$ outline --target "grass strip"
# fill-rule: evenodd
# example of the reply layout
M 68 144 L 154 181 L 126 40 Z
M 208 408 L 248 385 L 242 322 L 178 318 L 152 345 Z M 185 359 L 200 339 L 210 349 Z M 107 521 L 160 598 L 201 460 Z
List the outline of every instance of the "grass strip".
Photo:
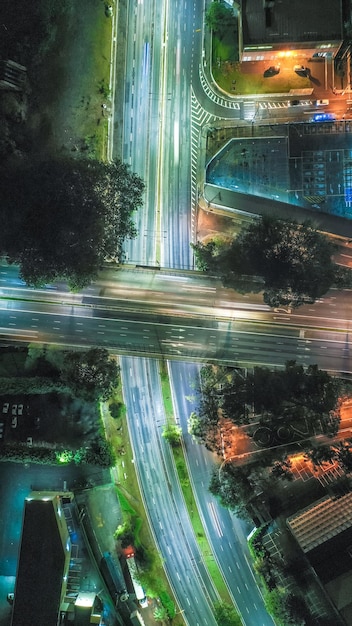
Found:
M 221 572 L 213 555 L 211 547 L 206 536 L 200 515 L 198 511 L 189 477 L 188 470 L 182 446 L 178 447 L 172 447 L 173 455 L 182 491 L 188 512 L 197 541 L 199 547 L 203 558 L 210 575 L 222 601 L 232 604 L 232 600 L 229 593 Z M 174 419 L 171 389 L 166 365 L 163 361 L 160 365 L 160 373 L 162 393 L 167 420 L 174 423 Z
M 162 592 L 174 599 L 173 593 L 164 570 L 149 524 L 148 518 L 145 511 L 138 483 L 132 450 L 129 438 L 126 410 L 123 397 L 121 379 L 110 402 L 117 403 L 120 408 L 118 418 L 113 419 L 107 411 L 104 418 L 106 436 L 113 446 L 117 457 L 116 469 L 117 473 L 117 493 L 123 515 L 123 522 L 133 527 L 136 547 L 140 546 L 149 553 L 154 554 L 153 565 L 153 577 L 157 583 L 157 588 L 146 591 L 157 598 Z M 174 626 L 186 626 L 181 614 L 177 613 L 172 622 Z

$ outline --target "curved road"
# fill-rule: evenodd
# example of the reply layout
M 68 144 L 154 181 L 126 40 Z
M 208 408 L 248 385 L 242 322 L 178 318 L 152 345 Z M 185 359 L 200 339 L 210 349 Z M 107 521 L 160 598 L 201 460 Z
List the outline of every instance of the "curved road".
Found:
M 173 399 L 176 415 L 182 429 L 185 453 L 198 508 L 203 518 L 204 526 L 215 557 L 227 583 L 230 592 L 241 614 L 245 625 L 262 626 L 273 626 L 273 621 L 264 608 L 262 596 L 259 591 L 253 571 L 250 565 L 251 559 L 248 548 L 246 537 L 252 528 L 231 515 L 229 511 L 220 506 L 218 502 L 208 491 L 208 486 L 214 465 L 214 455 L 196 443 L 188 433 L 187 426 L 187 419 L 191 412 L 197 408 L 193 399 L 194 391 L 194 384 L 199 385 L 199 365 L 169 362 L 169 370 L 173 388 Z
M 165 569 L 185 619 L 190 624 L 215 626 L 211 604 L 218 599 L 206 569 L 203 564 L 176 475 L 170 448 L 159 435 L 165 421 L 165 417 L 161 392 L 158 364 L 155 360 L 130 359 L 122 359 L 121 368 L 124 390 L 124 396 L 129 415 L 128 424 L 134 451 L 136 468 L 145 506 L 157 544 L 162 554 Z

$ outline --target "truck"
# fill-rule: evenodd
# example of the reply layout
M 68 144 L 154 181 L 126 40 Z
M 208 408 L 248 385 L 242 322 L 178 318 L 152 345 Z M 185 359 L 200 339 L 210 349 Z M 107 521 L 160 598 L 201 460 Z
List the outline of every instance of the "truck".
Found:
M 127 591 L 125 581 L 119 560 L 110 553 L 111 552 L 105 551 L 101 561 L 101 572 L 111 596 L 115 601 L 117 598 L 121 601 L 125 601 L 128 599 L 129 595 Z
M 146 608 L 148 605 L 148 601 L 144 590 L 142 586 L 138 580 L 138 572 L 137 567 L 134 556 L 132 555 L 126 558 L 127 565 L 132 582 L 135 594 L 139 604 L 141 608 Z

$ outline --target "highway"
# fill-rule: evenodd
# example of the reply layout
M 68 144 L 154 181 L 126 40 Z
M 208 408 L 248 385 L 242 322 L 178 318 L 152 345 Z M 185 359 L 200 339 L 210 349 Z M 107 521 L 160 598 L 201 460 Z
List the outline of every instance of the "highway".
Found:
M 273 622 L 263 606 L 263 600 L 257 585 L 253 571 L 250 565 L 251 559 L 249 552 L 246 538 L 252 528 L 234 516 L 226 509 L 220 506 L 218 502 L 208 491 L 208 486 L 214 465 L 219 460 L 202 446 L 198 445 L 188 433 L 187 426 L 187 419 L 191 412 L 197 410 L 194 394 L 194 387 L 199 385 L 199 377 L 200 365 L 193 364 L 169 362 L 169 371 L 173 386 L 173 399 L 177 420 L 181 427 L 183 435 L 184 449 L 195 495 L 198 509 L 201 514 L 208 539 L 212 547 L 213 554 L 226 580 L 230 593 L 242 616 L 244 624 L 250 624 L 264 626 L 273 626 Z
M 216 595 L 202 563 L 180 492 L 170 452 L 161 436 L 161 427 L 164 421 L 157 362 L 151 359 L 131 358 L 130 354 L 177 360 L 169 365 L 176 409 L 184 431 L 189 408 L 183 404 L 190 370 L 197 372 L 197 367 L 184 362 L 209 361 L 236 364 L 282 365 L 290 358 L 304 364 L 315 363 L 331 371 L 351 373 L 349 326 L 351 315 L 348 293 L 332 292 L 315 305 L 291 313 L 271 310 L 262 303 L 260 296 L 243 296 L 222 288 L 219 282 L 206 276 L 126 269 L 105 269 L 93 285 L 80 294 L 69 294 L 64 285 L 55 285 L 43 290 L 28 290 L 18 278 L 17 269 L 3 265 L 0 269 L 0 339 L 2 343 L 33 342 L 82 347 L 101 345 L 120 355 L 126 404 L 136 468 L 156 542 L 162 554 L 171 584 L 186 621 L 191 625 L 214 624 L 211 607 Z M 144 206 L 137 216 L 138 237 L 125 246 L 128 263 L 159 265 L 169 268 L 191 268 L 193 262 L 189 245 L 193 227 L 190 208 L 196 182 L 191 169 L 191 134 L 201 126 L 190 115 L 192 91 L 210 121 L 214 117 L 239 119 L 239 108 L 229 106 L 229 99 L 212 99 L 199 70 L 202 54 L 204 0 L 184 1 L 128 0 L 128 42 L 125 72 L 125 102 L 122 159 L 147 181 Z M 246 626 L 272 625 L 272 621 L 266 613 L 247 560 L 247 550 L 243 526 L 209 496 L 205 479 L 209 472 L 211 460 L 202 447 L 196 448 L 185 433 L 185 446 L 192 480 L 209 537 Z
M 158 364 L 155 360 L 130 359 L 122 359 L 121 368 L 125 401 L 129 414 L 128 424 L 134 451 L 136 468 L 145 508 L 148 514 L 156 542 L 163 556 L 163 564 L 185 618 L 189 624 L 205 624 L 212 626 L 216 624 L 212 612 L 211 604 L 218 599 L 207 571 L 203 564 L 196 540 L 187 512 L 175 470 L 170 447 L 160 435 L 163 426 L 166 422 L 161 391 Z
M 170 17 L 169 0 L 161 3 L 157 0 L 135 1 L 130 0 L 128 4 L 129 32 L 126 61 L 123 159 L 148 182 L 143 210 L 137 216 L 138 237 L 126 246 L 126 259 L 134 263 L 165 264 L 164 242 L 175 236 L 172 210 L 170 199 L 176 191 L 169 177 L 176 171 L 168 166 L 170 137 L 177 139 L 177 126 L 167 109 L 171 100 L 171 95 L 168 77 L 172 69 L 171 45 L 168 39 Z M 181 494 L 174 466 L 171 462 L 170 451 L 161 437 L 154 416 L 160 414 L 160 425 L 164 419 L 157 362 L 126 357 L 120 359 L 131 442 L 135 456 L 135 465 L 155 541 L 161 553 L 170 583 L 186 622 L 193 625 L 207 624 L 215 626 L 211 605 L 216 597 L 212 584 L 203 565 Z M 117 315 L 113 310 L 117 295 L 114 290 L 116 273 L 103 288 L 105 302 L 110 306 L 109 320 L 101 319 L 96 335 L 107 346 L 118 327 L 120 340 L 126 341 L 125 350 L 115 349 L 118 353 L 133 354 L 127 322 L 113 322 Z M 145 348 L 149 351 L 155 341 L 155 328 L 152 320 L 136 327 L 135 339 L 140 347 L 137 353 L 142 353 Z M 128 305 L 133 281 L 127 279 L 121 302 L 123 311 Z M 183 244 L 187 259 L 191 257 L 186 223 L 183 234 L 187 234 Z M 85 304 L 95 306 L 95 293 L 94 288 L 86 297 Z M 189 206 L 185 204 L 184 213 L 187 219 Z M 178 158 L 176 150 L 173 157 Z
M 71 294 L 58 285 L 48 289 L 34 290 L 21 285 L 15 269 L 2 266 L 0 274 L 7 287 L 0 287 L 0 338 L 2 343 L 17 341 L 79 346 L 102 345 L 113 352 L 191 361 L 221 361 L 231 364 L 248 364 L 283 365 L 289 358 L 303 364 L 317 363 L 320 367 L 336 373 L 352 373 L 350 322 L 352 318 L 352 305 L 349 291 L 331 291 L 313 305 L 307 305 L 291 312 L 285 309 L 273 310 L 262 304 L 260 295 L 242 296 L 231 290 L 225 290 L 218 281 L 196 273 L 170 274 L 158 271 L 120 269 L 116 280 L 116 270 L 106 270 L 101 280 L 80 294 Z
M 165 16 L 165 3 L 152 0 L 137 3 L 131 0 L 128 4 L 128 36 L 125 72 L 124 121 L 122 160 L 130 165 L 134 171 L 147 181 L 143 209 L 136 214 L 136 224 L 138 235 L 136 239 L 126 243 L 125 251 L 126 259 L 138 264 L 147 258 L 154 265 L 156 260 L 158 238 L 155 205 L 158 194 L 159 179 L 158 174 L 160 166 L 158 145 L 159 147 L 162 116 L 161 105 L 158 95 L 160 90 L 162 33 Z

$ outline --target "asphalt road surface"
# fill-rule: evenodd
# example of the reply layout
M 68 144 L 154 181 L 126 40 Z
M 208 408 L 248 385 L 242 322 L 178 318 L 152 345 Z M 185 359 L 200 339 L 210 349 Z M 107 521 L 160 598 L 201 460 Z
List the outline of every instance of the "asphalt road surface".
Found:
M 273 626 L 273 621 L 266 610 L 250 564 L 251 560 L 246 538 L 252 528 L 231 515 L 229 511 L 220 506 L 216 499 L 208 492 L 208 486 L 215 463 L 219 465 L 219 460 L 203 446 L 197 444 L 189 434 L 187 428 L 187 419 L 191 412 L 197 409 L 194 396 L 195 392 L 195 386 L 199 386 L 199 366 L 195 364 L 169 362 L 170 377 L 173 387 L 173 400 L 177 419 L 182 429 L 185 453 L 199 512 L 200 512 L 213 553 L 226 580 L 229 590 L 246 626 Z
M 162 554 L 164 567 L 180 607 L 188 624 L 202 624 L 215 625 L 211 604 L 218 599 L 207 571 L 203 564 L 181 492 L 169 446 L 161 436 L 162 427 L 165 422 L 165 417 L 157 362 L 128 358 L 121 360 L 121 368 L 125 401 L 127 408 L 129 429 L 133 445 L 134 459 L 145 507 L 157 545 Z
M 22 286 L 12 286 L 17 279 L 11 274 L 16 270 L 3 268 L 2 272 L 10 271 L 11 277 L 1 290 L 3 297 L 0 302 L 0 338 L 2 343 L 21 342 L 33 342 L 86 347 L 97 344 L 117 353 L 167 357 L 171 359 L 198 361 L 210 360 L 242 365 L 263 364 L 270 366 L 283 365 L 289 358 L 305 365 L 316 363 L 322 368 L 337 373 L 352 373 L 350 323 L 352 316 L 352 305 L 349 291 L 331 291 L 313 305 L 308 305 L 291 312 L 284 309 L 272 310 L 260 302 L 260 296 L 246 297 L 222 288 L 218 281 L 194 274 L 168 276 L 162 272 L 120 270 L 118 274 L 119 282 L 103 280 L 81 294 L 70 294 L 57 287 L 46 290 L 29 290 Z

